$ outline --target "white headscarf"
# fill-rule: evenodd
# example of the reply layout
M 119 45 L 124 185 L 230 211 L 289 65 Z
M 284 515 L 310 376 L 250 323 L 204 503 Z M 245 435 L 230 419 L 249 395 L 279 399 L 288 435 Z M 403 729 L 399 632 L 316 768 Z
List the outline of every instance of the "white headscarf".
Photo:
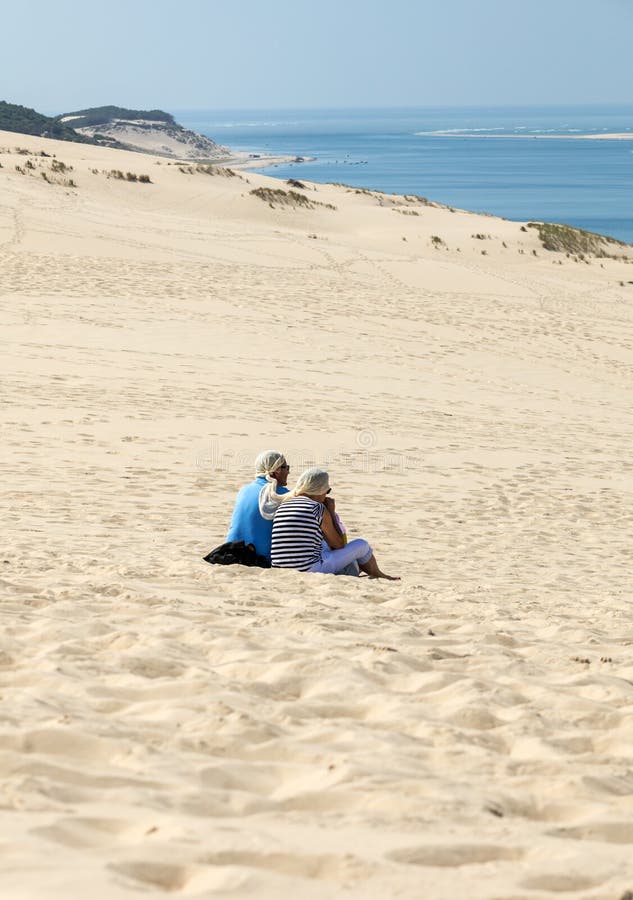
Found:
M 281 466 L 285 464 L 286 460 L 283 454 L 274 450 L 267 450 L 259 454 L 255 461 L 255 471 L 257 476 L 266 476 L 278 470 Z
M 286 494 L 278 494 L 276 490 L 277 483 L 272 474 L 287 463 L 283 454 L 273 450 L 268 450 L 259 454 L 255 461 L 256 475 L 265 477 L 268 483 L 263 486 L 259 494 L 259 510 L 262 517 L 267 520 L 272 520 L 275 512 L 281 503 L 281 499 Z

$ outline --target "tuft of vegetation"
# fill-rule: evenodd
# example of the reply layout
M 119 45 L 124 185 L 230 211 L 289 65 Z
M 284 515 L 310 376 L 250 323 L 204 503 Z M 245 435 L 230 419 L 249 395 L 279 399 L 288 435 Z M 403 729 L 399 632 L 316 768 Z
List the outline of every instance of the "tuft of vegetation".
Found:
M 230 168 L 208 164 L 198 164 L 196 165 L 179 165 L 178 169 L 181 173 L 190 175 L 199 174 L 203 174 L 211 176 L 220 176 L 229 178 L 236 177 L 242 179 L 242 176 Z
M 627 248 L 631 246 L 614 238 L 594 233 L 563 224 L 536 222 L 529 222 L 528 227 L 536 230 L 543 247 L 547 251 L 567 253 L 577 255 L 584 260 L 584 254 L 601 258 L 607 258 L 617 256 L 611 251 L 617 247 Z
M 138 175 L 135 173 L 130 172 L 124 173 L 120 170 L 113 169 L 108 171 L 104 170 L 105 177 L 117 180 L 124 180 L 130 182 L 152 183 L 149 175 Z M 96 173 L 96 169 L 92 171 Z
M 491 239 L 491 236 L 488 234 L 481 233 L 471 234 L 471 238 L 479 240 L 482 240 Z
M 289 178 L 285 183 L 291 187 L 296 188 L 302 190 L 306 189 L 306 185 L 300 181 L 293 178 Z
M 260 187 L 250 191 L 251 194 L 272 205 L 280 205 L 309 208 L 313 208 L 313 204 L 305 195 L 292 191 L 286 191 L 282 189 Z
M 290 206 L 294 208 L 301 207 L 301 208 L 312 209 L 318 206 L 334 210 L 337 208 L 332 204 L 326 204 L 311 200 L 306 196 L 295 191 L 287 191 L 277 188 L 272 188 L 260 187 L 250 191 L 251 194 L 268 203 L 273 209 L 277 206 Z
M 68 166 L 63 162 L 61 160 L 53 159 L 51 166 L 51 171 L 56 172 L 63 173 L 74 170 L 72 166 Z
M 410 203 L 418 204 L 433 207 L 439 206 L 426 198 L 419 195 L 405 195 L 404 200 Z
M 446 246 L 444 241 L 440 236 L 436 235 L 432 235 L 430 239 L 435 248 L 438 248 L 442 246 Z

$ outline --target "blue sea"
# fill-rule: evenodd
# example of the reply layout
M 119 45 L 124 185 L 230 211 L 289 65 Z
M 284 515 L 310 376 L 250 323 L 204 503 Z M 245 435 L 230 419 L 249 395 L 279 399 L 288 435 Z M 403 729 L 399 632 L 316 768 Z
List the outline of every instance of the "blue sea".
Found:
M 562 222 L 633 243 L 633 140 L 568 140 L 571 136 L 588 134 L 633 133 L 633 106 L 550 107 L 287 110 L 171 110 L 179 123 L 234 149 L 252 153 L 311 158 L 305 162 L 278 166 L 261 170 L 281 178 L 302 178 L 316 182 L 338 182 L 398 194 L 417 194 L 449 206 L 502 216 L 510 219 Z

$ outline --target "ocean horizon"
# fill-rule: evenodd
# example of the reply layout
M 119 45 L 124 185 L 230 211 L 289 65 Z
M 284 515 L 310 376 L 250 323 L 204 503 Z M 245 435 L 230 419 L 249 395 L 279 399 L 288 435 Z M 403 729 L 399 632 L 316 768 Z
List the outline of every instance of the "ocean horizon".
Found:
M 256 154 L 305 158 L 305 162 L 275 165 L 257 170 L 283 179 L 300 178 L 319 183 L 336 182 L 397 194 L 417 194 L 447 206 L 518 220 L 561 222 L 633 243 L 633 140 L 571 140 L 580 135 L 633 134 L 633 105 L 585 106 L 509 107 L 216 110 L 170 110 L 181 124 L 235 150 Z

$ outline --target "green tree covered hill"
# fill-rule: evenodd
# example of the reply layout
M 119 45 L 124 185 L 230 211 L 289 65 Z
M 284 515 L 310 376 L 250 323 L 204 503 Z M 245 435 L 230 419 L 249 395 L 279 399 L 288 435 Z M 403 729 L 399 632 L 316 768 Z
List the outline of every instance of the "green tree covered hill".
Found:
M 92 127 L 107 124 L 113 119 L 132 120 L 142 120 L 172 125 L 176 124 L 172 115 L 160 110 L 136 110 L 111 105 L 96 108 L 92 108 L 65 113 L 57 117 L 58 120 L 69 119 L 75 128 Z
M 0 130 L 70 141 L 74 141 L 86 143 L 94 143 L 91 139 L 78 134 L 74 129 L 60 122 L 57 117 L 49 117 L 37 112 L 33 109 L 0 100 Z

